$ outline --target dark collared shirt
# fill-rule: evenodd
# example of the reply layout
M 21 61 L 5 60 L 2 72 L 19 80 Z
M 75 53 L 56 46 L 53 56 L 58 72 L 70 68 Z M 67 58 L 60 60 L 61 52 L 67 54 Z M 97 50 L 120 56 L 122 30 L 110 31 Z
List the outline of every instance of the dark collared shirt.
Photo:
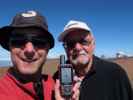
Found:
M 83 80 L 81 84 L 80 96 L 80 100 L 133 100 L 133 93 L 129 80 L 125 71 L 118 65 L 114 63 L 102 60 L 94 56 L 93 62 L 92 65 L 93 70 L 89 71 L 88 73 Z

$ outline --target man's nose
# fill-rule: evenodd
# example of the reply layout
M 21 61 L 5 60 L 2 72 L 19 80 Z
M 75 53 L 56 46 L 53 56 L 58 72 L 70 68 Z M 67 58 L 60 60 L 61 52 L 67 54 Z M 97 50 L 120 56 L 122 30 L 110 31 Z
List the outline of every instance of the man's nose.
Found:
M 78 43 L 76 43 L 74 48 L 77 50 L 81 50 L 82 48 L 82 44 L 81 44 L 77 42 Z
M 28 59 L 32 59 L 35 53 L 35 49 L 33 44 L 31 43 L 33 42 L 27 42 L 25 45 L 24 50 L 24 54 Z

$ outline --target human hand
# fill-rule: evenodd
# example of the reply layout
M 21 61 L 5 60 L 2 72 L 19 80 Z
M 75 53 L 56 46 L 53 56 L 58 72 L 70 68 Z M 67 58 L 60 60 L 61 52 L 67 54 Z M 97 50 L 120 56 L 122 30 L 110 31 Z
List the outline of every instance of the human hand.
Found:
M 81 82 L 81 81 L 76 75 L 74 78 L 74 82 L 72 90 L 72 95 L 70 99 L 69 100 L 79 100 L 80 90 L 79 90 Z M 66 100 L 66 98 L 65 98 L 61 96 L 60 86 L 60 82 L 57 78 L 55 86 L 55 96 L 56 100 Z M 67 99 L 68 100 L 68 97 Z
M 72 96 L 72 100 L 79 100 L 80 92 L 80 84 L 81 86 L 82 79 L 78 78 L 80 77 L 74 76 L 74 84 L 72 89 L 73 95 Z
M 64 100 L 66 99 L 61 96 L 60 87 L 60 82 L 57 78 L 56 80 L 55 89 L 55 99 L 58 100 Z

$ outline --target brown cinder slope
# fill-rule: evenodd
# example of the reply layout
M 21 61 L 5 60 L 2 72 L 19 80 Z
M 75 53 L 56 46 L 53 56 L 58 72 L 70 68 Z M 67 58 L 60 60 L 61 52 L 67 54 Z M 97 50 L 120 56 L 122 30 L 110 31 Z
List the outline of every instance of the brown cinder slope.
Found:
M 131 80 L 132 84 L 133 87 L 133 57 L 128 57 L 126 58 L 120 58 L 110 59 L 108 60 L 116 63 L 120 65 L 121 65 L 122 68 L 124 68 L 128 75 L 130 80 Z M 59 63 L 59 59 L 57 58 L 55 59 L 48 59 L 44 65 L 42 73 L 46 73 L 52 75 L 57 71 Z M 0 77 L 7 71 L 9 67 L 0 67 Z

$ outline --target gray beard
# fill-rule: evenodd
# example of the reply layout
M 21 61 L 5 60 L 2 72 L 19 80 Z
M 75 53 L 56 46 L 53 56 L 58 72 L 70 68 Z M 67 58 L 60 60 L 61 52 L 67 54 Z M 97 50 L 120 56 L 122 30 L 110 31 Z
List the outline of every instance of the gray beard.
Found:
M 80 65 L 85 65 L 89 62 L 89 58 L 87 57 L 83 57 L 85 58 L 81 61 L 83 62 L 79 61 L 79 58 L 73 59 L 71 59 L 71 61 L 75 66 Z M 84 56 L 85 56 L 85 55 L 84 54 Z

